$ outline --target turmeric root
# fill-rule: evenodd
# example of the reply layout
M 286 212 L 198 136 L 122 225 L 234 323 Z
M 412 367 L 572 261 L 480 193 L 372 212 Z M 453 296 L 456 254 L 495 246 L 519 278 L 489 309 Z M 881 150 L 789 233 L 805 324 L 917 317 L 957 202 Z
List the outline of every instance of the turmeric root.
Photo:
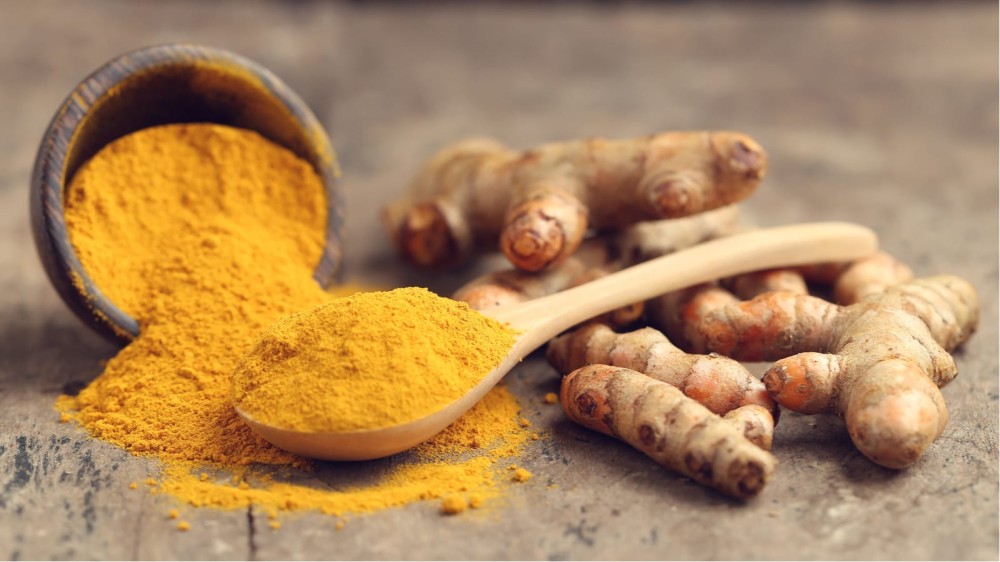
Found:
M 776 419 L 777 408 L 770 410 L 758 404 L 746 404 L 728 412 L 722 417 L 725 421 L 729 422 L 750 441 L 762 449 L 771 451 L 773 442 L 773 435 Z
M 663 256 L 705 241 L 730 235 L 743 230 L 753 229 L 740 223 L 739 207 L 735 204 L 681 219 L 655 221 L 636 224 L 614 237 L 615 252 L 627 258 L 629 265 Z M 785 290 L 806 294 L 808 290 L 802 274 L 796 269 L 787 268 L 752 272 L 721 280 L 721 284 L 741 298 L 747 299 L 766 291 Z
M 614 327 L 622 328 L 633 325 L 643 317 L 645 308 L 644 300 L 623 306 L 592 319 L 597 322 L 601 322 Z M 571 283 L 572 288 L 608 275 L 619 269 L 619 264 L 612 264 L 604 267 L 597 267 L 586 270 Z
M 768 161 L 762 148 L 748 136 L 732 132 L 673 132 L 626 140 L 593 139 L 544 145 L 528 151 L 515 152 L 490 139 L 471 139 L 449 146 L 432 156 L 402 198 L 384 208 L 383 223 L 402 256 L 415 264 L 428 267 L 458 264 L 470 257 L 476 249 L 497 244 L 517 268 L 534 272 L 565 261 L 577 248 L 589 228 L 618 229 L 640 221 L 687 216 L 722 207 L 749 197 L 765 174 Z
M 485 274 L 464 285 L 453 294 L 454 299 L 467 302 L 474 310 L 482 310 L 515 304 L 548 295 L 579 285 L 610 273 L 626 265 L 689 247 L 706 240 L 733 233 L 738 228 L 739 210 L 736 205 L 730 205 L 719 209 L 684 218 L 638 223 L 618 233 L 609 233 L 586 240 L 574 255 L 562 263 L 539 272 L 528 272 L 514 268 Z M 641 302 L 622 307 L 597 319 L 614 327 L 623 327 L 635 323 L 643 314 L 646 305 Z
M 799 272 L 793 269 L 771 269 L 742 274 L 722 280 L 720 284 L 741 299 L 750 299 L 760 294 L 773 291 L 782 291 L 800 294 L 809 294 L 805 279 Z
M 631 370 L 603 365 L 591 365 L 572 372 L 564 377 L 561 390 L 561 402 L 564 410 L 571 419 L 593 430 L 616 437 L 637 448 L 658 463 L 703 484 L 737 497 L 748 498 L 758 494 L 770 479 L 777 462 L 771 454 L 746 439 L 735 424 L 719 417 L 672 386 Z
M 700 322 L 705 311 L 716 310 L 741 301 L 734 294 L 715 283 L 706 283 L 670 292 L 649 300 L 646 304 L 646 315 L 650 325 L 659 330 L 668 338 L 685 351 L 698 353 L 691 340 L 696 337 L 696 329 L 690 324 Z
M 621 257 L 625 265 L 631 265 L 678 251 L 695 245 L 705 241 L 733 234 L 740 230 L 740 210 L 738 205 L 733 204 L 716 209 L 681 218 L 642 222 L 633 225 L 609 237 L 609 244 L 615 254 Z
M 949 419 L 940 388 L 956 377 L 957 369 L 949 352 L 969 338 L 978 324 L 978 300 L 973 286 L 954 276 L 937 276 L 895 285 L 847 307 L 834 305 L 816 297 L 777 292 L 764 294 L 743 303 L 714 289 L 700 292 L 680 313 L 688 322 L 683 333 L 691 349 L 698 352 L 718 352 L 742 361 L 778 360 L 762 378 L 769 393 L 784 407 L 805 414 L 832 413 L 844 416 L 851 438 L 860 451 L 876 463 L 891 468 L 904 468 L 915 462 L 940 435 Z
M 535 273 L 512 269 L 489 273 L 472 280 L 454 293 L 453 298 L 466 302 L 475 310 L 484 310 L 516 304 L 558 292 L 604 276 L 620 268 L 620 262 L 611 258 L 606 239 L 591 239 L 586 241 L 578 252 L 561 264 L 543 271 Z M 635 322 L 643 315 L 644 303 L 640 302 L 624 306 L 603 315 L 597 319 L 615 326 L 627 326 Z
M 752 404 L 760 405 L 774 416 L 778 413 L 777 405 L 767 392 L 762 382 L 749 373 L 739 362 L 717 355 L 696 355 L 688 354 L 677 348 L 661 333 L 652 328 L 645 328 L 619 335 L 605 325 L 592 323 L 560 336 L 551 341 L 547 350 L 547 360 L 560 372 L 564 374 L 586 365 L 598 363 L 631 369 L 676 387 L 717 415 L 723 415 L 741 406 Z
M 870 295 L 884 291 L 888 287 L 913 279 L 912 269 L 886 252 L 879 252 L 869 257 L 852 262 L 841 262 L 802 266 L 797 269 L 807 281 L 832 284 L 834 301 L 843 305 L 853 304 Z
M 474 279 L 461 287 L 453 294 L 452 298 L 468 303 L 472 309 L 481 311 L 515 304 L 538 298 L 561 291 L 572 286 L 590 267 L 585 261 L 576 255 L 561 264 L 538 273 L 527 272 L 516 269 L 509 269 L 488 273 Z
M 453 298 L 467 302 L 474 309 L 481 310 L 523 302 L 558 292 L 581 283 L 581 279 L 588 278 L 595 275 L 591 270 L 605 270 L 609 272 L 619 269 L 620 265 L 607 238 L 602 237 L 586 240 L 572 257 L 557 266 L 538 272 L 529 272 L 513 268 L 493 272 L 482 275 L 465 284 L 454 293 Z

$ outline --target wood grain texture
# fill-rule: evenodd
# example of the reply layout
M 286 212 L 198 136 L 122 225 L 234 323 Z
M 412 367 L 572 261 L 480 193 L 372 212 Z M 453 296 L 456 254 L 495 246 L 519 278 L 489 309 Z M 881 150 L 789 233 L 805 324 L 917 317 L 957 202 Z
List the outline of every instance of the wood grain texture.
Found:
M 359 559 L 515 558 L 524 559 L 995 559 L 998 549 L 998 373 L 997 5 L 986 3 L 852 5 L 841 3 L 742 5 L 717 4 L 404 5 L 252 2 L 119 3 L 88 0 L 77 2 L 6 2 L 0 9 L 0 302 L 0 558 Z M 307 514 L 288 517 L 279 531 L 270 531 L 263 513 L 181 509 L 193 530 L 180 534 L 165 513 L 176 506 L 167 498 L 127 488 L 156 467 L 58 422 L 51 405 L 57 395 L 92 378 L 115 349 L 76 320 L 51 289 L 31 245 L 27 184 L 40 135 L 67 92 L 98 64 L 135 47 L 170 40 L 226 47 L 270 68 L 304 98 L 330 132 L 345 174 L 348 278 L 390 286 L 422 283 L 446 294 L 473 276 L 476 268 L 430 278 L 400 264 L 381 231 L 376 212 L 434 150 L 465 135 L 488 134 L 516 147 L 593 135 L 624 138 L 669 129 L 737 129 L 752 135 L 769 151 L 771 170 L 745 211 L 763 226 L 818 220 L 851 220 L 876 229 L 883 247 L 924 275 L 951 273 L 966 277 L 979 289 L 983 316 L 980 331 L 957 356 L 960 376 L 943 390 L 952 418 L 943 436 L 920 462 L 901 474 L 878 468 L 854 450 L 840 421 L 784 414 L 773 442 L 779 465 L 773 481 L 754 502 L 739 505 L 661 469 L 635 450 L 565 421 L 541 396 L 558 388 L 556 374 L 538 358 L 528 359 L 509 380 L 529 419 L 549 436 L 532 447 L 521 463 L 536 475 L 493 511 L 443 519 L 432 502 L 353 519 L 339 532 L 330 518 Z M 337 483 L 337 466 L 330 465 L 323 478 Z

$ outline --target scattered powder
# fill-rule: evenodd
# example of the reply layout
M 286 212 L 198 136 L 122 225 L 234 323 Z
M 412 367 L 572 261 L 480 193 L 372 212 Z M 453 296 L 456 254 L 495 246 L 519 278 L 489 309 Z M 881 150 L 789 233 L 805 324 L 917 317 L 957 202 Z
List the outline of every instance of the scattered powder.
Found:
M 513 471 L 513 475 L 512 479 L 517 482 L 525 482 L 532 478 L 533 474 L 529 471 L 523 468 L 519 467 Z
M 444 497 L 441 503 L 441 512 L 448 515 L 455 515 L 463 512 L 469 507 L 464 497 L 458 494 L 451 494 Z

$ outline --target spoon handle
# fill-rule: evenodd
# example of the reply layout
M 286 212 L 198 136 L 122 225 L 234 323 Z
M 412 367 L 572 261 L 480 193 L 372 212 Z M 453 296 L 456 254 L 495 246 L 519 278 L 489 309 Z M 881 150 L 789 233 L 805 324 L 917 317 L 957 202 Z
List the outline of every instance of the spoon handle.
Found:
M 647 300 L 662 294 L 708 281 L 752 271 L 830 261 L 846 261 L 867 257 L 878 250 L 877 236 L 870 229 L 850 223 L 824 222 L 782 226 L 752 231 L 714 240 L 636 265 L 568 290 L 487 314 L 526 332 L 531 332 L 529 337 L 539 345 L 578 323 L 628 304 Z

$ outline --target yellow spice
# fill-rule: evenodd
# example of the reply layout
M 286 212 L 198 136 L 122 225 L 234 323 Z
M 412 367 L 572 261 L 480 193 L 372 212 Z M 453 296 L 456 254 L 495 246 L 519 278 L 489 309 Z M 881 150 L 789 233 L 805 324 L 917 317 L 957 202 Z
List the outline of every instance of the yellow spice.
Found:
M 464 512 L 468 506 L 465 499 L 460 494 L 452 494 L 443 498 L 441 505 L 441 511 L 443 514 L 452 515 L 458 514 Z
M 503 359 L 514 342 L 514 332 L 498 322 L 470 309 L 466 303 L 443 298 L 421 288 L 406 288 L 383 292 L 370 292 L 337 299 L 284 318 L 269 327 L 235 371 L 233 399 L 236 406 L 262 424 L 303 431 L 352 431 L 396 425 L 429 415 L 463 396 Z
M 518 454 L 528 436 L 517 424 L 518 406 L 508 391 L 501 386 L 438 437 L 392 463 L 378 480 L 334 475 L 304 486 L 303 472 L 316 469 L 310 461 L 275 448 L 255 435 L 237 416 L 231 404 L 233 371 L 242 356 L 252 350 L 262 331 L 283 316 L 326 303 L 333 297 L 312 280 L 312 270 L 322 254 L 327 213 L 323 186 L 311 167 L 288 151 L 248 131 L 209 124 L 167 125 L 143 130 L 112 142 L 79 169 L 65 195 L 66 221 L 72 243 L 90 277 L 110 299 L 139 321 L 142 334 L 106 363 L 104 372 L 76 397 L 62 396 L 56 406 L 96 437 L 162 461 L 162 474 L 146 481 L 153 493 L 167 493 L 191 505 L 230 509 L 254 506 L 269 510 L 310 509 L 332 514 L 368 512 L 468 490 L 488 499 L 500 493 L 504 480 L 497 475 L 498 459 Z M 236 485 L 230 485 L 226 473 L 235 476 Z
M 483 505 L 484 499 L 482 495 L 478 494 L 472 494 L 469 498 L 468 504 L 470 509 L 477 509 Z

